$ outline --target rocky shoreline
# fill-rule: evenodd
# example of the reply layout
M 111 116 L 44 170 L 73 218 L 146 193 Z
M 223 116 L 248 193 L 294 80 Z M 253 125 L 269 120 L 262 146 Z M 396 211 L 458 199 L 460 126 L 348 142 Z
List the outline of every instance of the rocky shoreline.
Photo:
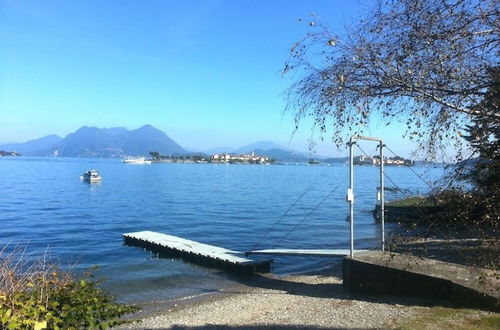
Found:
M 127 316 L 134 322 L 121 325 L 117 329 L 311 329 L 334 329 L 357 328 L 361 329 L 400 328 L 404 329 L 421 328 L 446 328 L 450 326 L 461 329 L 467 329 L 471 327 L 482 329 L 494 329 L 497 325 L 473 327 L 483 321 L 499 322 L 499 314 L 477 309 L 462 309 L 451 306 L 444 302 L 406 297 L 381 296 L 366 294 L 352 294 L 344 289 L 342 283 L 342 264 L 339 259 L 326 269 L 305 274 L 281 276 L 270 274 L 263 274 L 228 282 L 228 286 L 215 292 L 168 301 L 144 304 L 140 313 Z
M 217 291 L 202 295 L 158 303 L 145 304 L 141 313 L 128 317 L 137 321 L 119 326 L 119 329 L 297 329 L 334 329 L 357 328 L 363 329 L 398 328 L 406 329 L 421 328 L 445 328 L 458 326 L 459 329 L 477 328 L 482 329 L 494 329 L 500 321 L 498 314 L 478 309 L 463 309 L 450 305 L 448 301 L 438 301 L 408 297 L 379 296 L 366 293 L 362 294 L 354 294 L 347 291 L 342 284 L 342 261 L 337 259 L 330 268 L 305 274 L 283 276 L 268 274 L 228 282 L 228 286 Z M 401 228 L 390 233 L 391 239 L 398 243 L 397 252 L 409 253 L 417 258 L 424 257 L 460 264 L 467 264 L 465 255 L 469 255 L 489 242 L 467 239 L 424 239 L 418 236 L 418 229 L 409 233 Z M 492 320 L 493 327 L 473 326 L 485 320 Z
M 322 271 L 300 275 L 285 276 L 263 275 L 244 281 L 240 285 L 224 289 L 212 294 L 181 300 L 172 301 L 156 308 L 145 315 L 135 315 L 140 318 L 139 322 L 122 325 L 120 329 L 154 329 L 165 328 L 188 329 L 236 328 L 278 329 L 301 328 L 375 328 L 388 327 L 404 318 L 408 318 L 425 310 L 425 304 L 420 300 L 395 297 L 379 297 L 351 295 L 342 288 L 341 267 L 339 262 L 333 267 Z

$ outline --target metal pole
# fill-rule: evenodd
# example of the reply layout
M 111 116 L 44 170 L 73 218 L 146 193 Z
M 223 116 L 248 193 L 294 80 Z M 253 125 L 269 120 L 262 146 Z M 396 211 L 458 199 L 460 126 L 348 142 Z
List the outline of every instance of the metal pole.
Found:
M 382 141 L 381 140 L 379 145 L 380 147 L 380 208 L 381 230 L 381 247 L 382 251 L 385 251 L 385 214 L 384 210 L 385 206 L 384 195 L 384 166 L 383 149 L 384 145 Z
M 353 258 L 354 250 L 354 193 L 353 189 L 354 187 L 354 183 L 353 152 L 353 146 L 354 144 L 352 136 L 349 143 L 350 149 L 350 158 L 349 177 L 349 181 L 348 200 L 350 204 L 350 257 Z

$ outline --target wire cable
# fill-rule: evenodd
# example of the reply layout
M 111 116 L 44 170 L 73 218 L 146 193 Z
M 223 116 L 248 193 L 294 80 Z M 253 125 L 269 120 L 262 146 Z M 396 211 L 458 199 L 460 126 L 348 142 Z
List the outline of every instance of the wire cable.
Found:
M 410 165 L 404 164 L 404 166 L 405 166 L 409 169 L 422 181 L 432 189 L 436 188 L 435 187 L 424 179 L 424 178 L 415 171 Z M 385 146 L 394 156 L 398 156 L 392 149 L 387 146 Z
M 328 167 L 325 167 L 320 173 L 317 178 L 310 183 L 310 184 L 304 191 L 288 208 L 278 219 L 267 231 L 252 248 L 252 250 L 255 250 L 260 244 L 269 234 L 270 232 L 274 230 L 277 226 L 294 207 L 313 186 L 320 177 L 321 177 Z
M 429 218 L 428 217 L 428 215 L 424 213 L 419 205 L 415 205 L 415 210 L 419 213 L 422 218 L 423 219 Z M 386 177 L 389 181 L 397 187 L 395 188 L 402 189 L 384 172 L 386 171 L 383 171 L 384 177 Z M 357 145 L 358 147 L 362 152 L 365 156 L 370 157 L 359 145 Z M 402 191 L 402 193 L 406 195 L 408 197 L 413 197 L 411 193 Z M 439 227 L 435 226 L 434 227 L 441 233 L 442 233 L 441 229 Z M 417 221 L 417 223 L 419 222 L 421 221 Z
M 272 246 L 272 248 L 276 247 L 279 244 L 284 240 L 301 224 L 315 212 L 323 203 L 324 202 L 337 190 L 340 185 L 340 183 L 332 190 L 316 205 L 311 209 L 309 213 L 304 216 L 295 226 L 291 229 L 276 243 Z

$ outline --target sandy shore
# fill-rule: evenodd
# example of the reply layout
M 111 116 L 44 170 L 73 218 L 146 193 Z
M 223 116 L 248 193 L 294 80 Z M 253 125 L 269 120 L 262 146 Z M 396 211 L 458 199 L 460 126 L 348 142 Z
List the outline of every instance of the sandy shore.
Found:
M 315 328 L 387 328 L 404 318 L 412 316 L 425 310 L 417 300 L 385 297 L 352 296 L 343 290 L 339 266 L 331 269 L 313 274 L 280 277 L 268 275 L 246 280 L 236 287 L 226 289 L 215 295 L 206 296 L 202 299 L 187 300 L 166 306 L 161 312 L 142 318 L 142 322 L 121 326 L 120 329 L 135 329 L 140 328 L 157 329 L 162 328 L 185 329 L 283 329 L 298 328 L 302 329 Z

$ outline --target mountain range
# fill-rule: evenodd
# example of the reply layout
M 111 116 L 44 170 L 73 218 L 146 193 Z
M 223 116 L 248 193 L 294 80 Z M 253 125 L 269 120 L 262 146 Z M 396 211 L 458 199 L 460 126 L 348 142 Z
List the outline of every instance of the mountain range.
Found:
M 49 150 L 53 146 L 62 140 L 62 138 L 54 134 L 55 135 L 50 135 L 23 143 L 14 143 L 2 145 L 0 147 L 1 150 L 14 151 L 26 156 L 35 155 L 42 155 L 44 151 Z M 40 151 L 40 154 L 37 152 Z
M 101 129 L 96 127 L 92 127 L 84 126 L 63 138 L 56 135 L 51 135 L 23 143 L 8 144 L 0 146 L 2 150 L 16 151 L 26 156 L 51 156 L 74 157 L 116 157 L 148 155 L 149 151 L 156 151 L 162 154 L 186 154 L 187 151 L 161 131 L 149 125 L 145 125 L 132 131 L 122 127 L 108 128 Z
M 269 141 L 261 141 L 238 148 L 219 147 L 202 152 L 185 149 L 169 137 L 164 132 L 149 125 L 145 125 L 132 131 L 122 127 L 102 128 L 84 126 L 62 138 L 56 135 L 50 135 L 23 143 L 15 143 L 0 145 L 0 150 L 14 151 L 26 156 L 49 156 L 72 157 L 102 157 L 147 156 L 151 150 L 164 155 L 171 155 L 204 154 L 208 155 L 219 153 L 243 154 L 253 152 L 258 155 L 270 157 L 280 162 L 307 162 L 310 158 L 308 154 L 294 151 Z M 344 158 L 329 159 L 329 162 L 344 162 Z

